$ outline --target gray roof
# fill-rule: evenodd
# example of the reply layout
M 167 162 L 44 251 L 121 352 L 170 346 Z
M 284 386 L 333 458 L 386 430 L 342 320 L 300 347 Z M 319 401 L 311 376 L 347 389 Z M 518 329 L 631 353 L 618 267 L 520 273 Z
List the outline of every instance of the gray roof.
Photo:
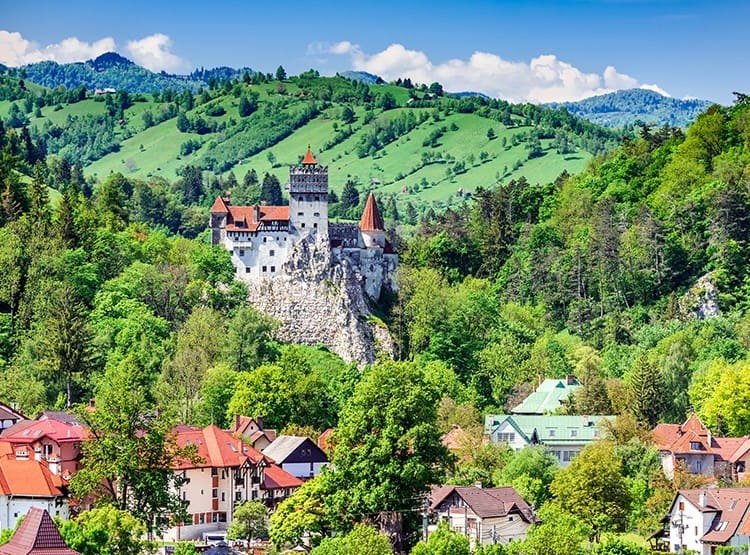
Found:
M 306 441 L 311 441 L 309 438 L 301 436 L 279 435 L 276 439 L 263 450 L 263 454 L 269 457 L 278 463 L 282 462 L 290 455 L 301 445 Z

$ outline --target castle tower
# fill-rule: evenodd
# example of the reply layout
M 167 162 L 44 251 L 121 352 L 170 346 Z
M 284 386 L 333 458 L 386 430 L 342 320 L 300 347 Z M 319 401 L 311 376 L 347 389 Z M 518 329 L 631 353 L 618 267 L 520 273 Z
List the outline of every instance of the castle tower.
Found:
M 300 165 L 290 167 L 290 180 L 288 188 L 290 200 L 289 207 L 289 225 L 291 234 L 302 236 L 321 230 L 327 233 L 328 223 L 328 168 L 318 164 L 309 147 Z
M 371 191 L 366 201 L 365 207 L 359 223 L 359 229 L 361 233 L 365 248 L 379 247 L 384 248 L 386 243 L 385 236 L 385 227 L 377 206 L 374 195 Z
M 228 198 L 225 199 L 218 195 L 210 210 L 210 226 L 212 233 L 212 245 L 217 245 L 223 242 L 225 238 L 226 229 L 229 212 L 228 203 Z

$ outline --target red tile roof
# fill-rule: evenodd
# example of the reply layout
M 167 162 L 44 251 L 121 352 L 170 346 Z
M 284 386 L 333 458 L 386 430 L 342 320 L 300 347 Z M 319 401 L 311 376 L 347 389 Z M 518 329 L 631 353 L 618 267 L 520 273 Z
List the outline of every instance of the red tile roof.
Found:
M 275 221 L 285 222 L 289 220 L 289 206 L 277 206 L 259 205 L 259 220 L 255 220 L 255 206 L 230 206 L 228 222 L 226 227 L 227 231 L 257 231 L 261 222 L 268 223 Z
M 3 432 L 0 441 L 7 441 L 16 444 L 30 444 L 44 437 L 47 437 L 59 444 L 62 443 L 79 442 L 88 439 L 88 433 L 87 429 L 79 424 L 63 422 L 49 418 L 44 420 L 26 420 L 18 422 Z
M 225 200 L 221 196 L 217 196 L 210 210 L 211 213 L 228 213 L 229 209 Z
M 0 459 L 0 492 L 5 495 L 45 497 L 57 497 L 63 495 L 58 486 L 62 485 L 60 479 L 56 480 L 47 467 L 38 461 L 34 460 L 17 460 L 12 458 L 4 457 Z
M 264 480 L 261 489 L 267 490 L 271 489 L 288 488 L 298 487 L 302 485 L 302 481 L 284 470 L 276 464 L 271 464 L 264 469 Z
M 719 438 L 713 437 L 707 427 L 703 424 L 695 413 L 691 413 L 684 424 L 658 424 L 652 432 L 652 437 L 657 448 L 662 451 L 669 451 L 674 454 L 696 454 L 700 453 L 711 454 L 721 458 L 729 457 L 739 445 L 738 438 Z M 694 449 L 697 445 L 700 449 Z
M 703 489 L 681 490 L 677 491 L 703 513 L 715 512 L 716 515 L 708 531 L 700 538 L 702 542 L 724 543 L 734 536 L 737 529 L 747 511 L 750 506 L 750 488 L 743 487 L 739 488 Z M 739 533 L 746 535 L 750 531 L 750 527 L 746 522 Z M 700 503 L 700 496 L 705 493 L 706 497 L 706 504 L 703 508 Z M 722 525 L 723 521 L 727 524 Z
M 47 511 L 33 506 L 29 511 L 9 542 L 0 547 L 0 555 L 81 555 L 76 551 L 68 548 L 61 536 L 54 522 Z
M 377 206 L 374 195 L 371 191 L 367 199 L 359 225 L 359 229 L 362 231 L 384 231 L 385 227 Z
M 318 163 L 314 157 L 310 148 L 309 146 L 302 162 L 303 165 L 317 165 Z
M 185 459 L 178 460 L 175 469 L 203 468 L 214 467 L 218 468 L 227 467 L 234 468 L 240 466 L 249 459 L 253 464 L 265 459 L 263 455 L 255 449 L 247 445 L 227 431 L 222 430 L 213 424 L 202 429 L 196 427 L 180 426 L 175 429 L 177 433 L 176 440 L 179 447 L 195 446 L 198 460 L 194 461 Z

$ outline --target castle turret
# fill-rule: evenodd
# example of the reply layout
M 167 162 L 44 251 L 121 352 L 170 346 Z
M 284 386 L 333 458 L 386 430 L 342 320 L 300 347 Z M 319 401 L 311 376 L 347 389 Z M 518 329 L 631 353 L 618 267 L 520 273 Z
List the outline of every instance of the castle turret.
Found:
M 218 245 L 223 241 L 227 224 L 228 217 L 230 212 L 228 207 L 229 199 L 225 199 L 218 195 L 210 210 L 210 227 L 212 231 L 212 245 Z
M 290 180 L 288 188 L 290 197 L 289 212 L 290 233 L 301 236 L 320 230 L 327 232 L 328 224 L 328 168 L 318 164 L 309 147 L 300 165 L 290 167 Z
M 384 248 L 386 243 L 385 236 L 385 227 L 381 216 L 378 209 L 374 194 L 370 192 L 366 201 L 365 207 L 359 223 L 359 229 L 361 233 L 365 248 L 378 247 Z

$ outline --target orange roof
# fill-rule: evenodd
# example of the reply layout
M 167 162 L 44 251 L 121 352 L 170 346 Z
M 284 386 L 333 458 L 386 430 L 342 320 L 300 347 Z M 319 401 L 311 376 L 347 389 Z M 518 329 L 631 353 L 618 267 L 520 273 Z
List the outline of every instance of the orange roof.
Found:
M 302 481 L 284 470 L 276 464 L 270 464 L 268 467 L 264 468 L 264 480 L 261 489 L 267 490 L 272 489 L 287 488 L 298 487 L 302 485 Z
M 8 543 L 0 546 L 0 554 L 5 555 L 81 555 L 77 552 L 67 547 L 54 522 L 46 510 L 33 506 L 26 515 L 22 522 Z
M 334 428 L 328 428 L 323 432 L 322 432 L 317 441 L 318 447 L 320 447 L 329 458 L 330 458 L 332 451 L 333 446 L 331 442 L 331 437 L 335 430 Z
M 302 161 L 303 166 L 304 165 L 317 165 L 318 163 L 314 157 L 311 150 L 309 146 L 308 147 L 307 151 Z
M 177 469 L 216 467 L 239 467 L 249 459 L 252 463 L 257 463 L 264 459 L 263 455 L 255 449 L 243 443 L 240 439 L 236 438 L 230 433 L 220 429 L 214 425 L 210 425 L 203 429 L 195 427 L 179 426 L 176 430 L 177 434 L 176 439 L 177 445 L 182 448 L 193 445 L 196 449 L 196 456 L 201 460 L 195 461 L 183 459 L 177 461 Z
M 6 495 L 46 497 L 53 497 L 62 496 L 61 492 L 55 484 L 51 473 L 46 466 L 35 460 L 18 460 L 4 457 L 0 459 L 0 490 Z
M 211 213 L 228 213 L 229 211 L 226 201 L 220 196 L 217 197 L 212 206 L 210 210 Z
M 682 424 L 659 424 L 652 431 L 652 437 L 657 448 L 662 451 L 668 451 L 674 454 L 680 454 L 701 453 L 712 454 L 723 460 L 730 460 L 745 442 L 746 438 L 735 438 L 713 437 L 708 429 L 695 413 L 691 413 L 687 420 Z
M 227 227 L 227 231 L 257 231 L 261 223 L 269 223 L 273 221 L 289 221 L 289 206 L 277 206 L 259 205 L 259 221 L 255 220 L 255 206 L 231 206 L 228 208 L 229 212 L 229 219 Z
M 374 194 L 370 192 L 366 201 L 365 207 L 359 224 L 359 229 L 362 231 L 385 231 L 384 223 L 378 209 Z

